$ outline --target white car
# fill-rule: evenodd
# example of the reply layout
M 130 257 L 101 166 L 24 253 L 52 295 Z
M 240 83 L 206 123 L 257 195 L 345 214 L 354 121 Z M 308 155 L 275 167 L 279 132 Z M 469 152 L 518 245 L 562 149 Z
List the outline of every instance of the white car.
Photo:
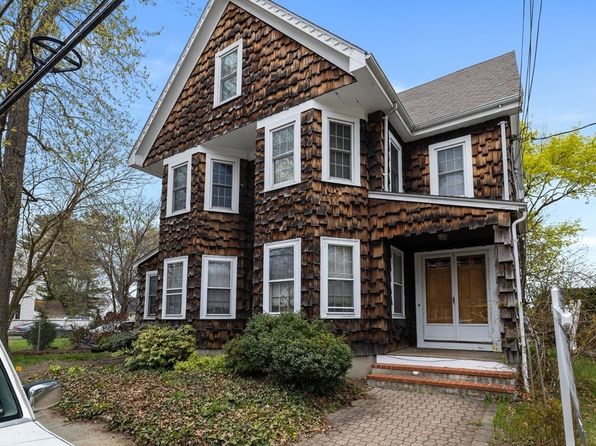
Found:
M 46 409 L 56 404 L 61 396 L 61 387 L 57 381 L 46 381 L 23 387 L 2 343 L 0 341 L 0 445 L 23 446 L 29 445 L 42 446 L 65 446 L 72 445 L 49 431 L 35 420 L 34 412 Z

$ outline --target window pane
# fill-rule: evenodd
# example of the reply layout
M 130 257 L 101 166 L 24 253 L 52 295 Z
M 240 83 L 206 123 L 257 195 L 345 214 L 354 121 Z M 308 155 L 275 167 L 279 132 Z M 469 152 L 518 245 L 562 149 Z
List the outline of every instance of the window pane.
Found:
M 353 289 L 353 282 L 345 280 L 329 280 L 328 289 L 328 312 L 353 312 L 354 308 Z
M 173 177 L 172 182 L 172 197 L 173 201 L 172 206 L 172 211 L 177 211 L 182 210 L 186 208 L 187 186 L 187 164 L 184 164 L 173 169 L 172 173 Z
M 187 164 L 184 164 L 173 169 L 173 185 L 174 189 L 182 188 L 186 188 L 187 176 Z
M 294 310 L 294 281 L 285 281 L 283 282 L 278 282 L 270 283 L 270 312 L 285 312 Z
M 272 154 L 274 158 L 275 158 L 281 155 L 293 152 L 294 144 L 294 124 L 277 130 L 272 131 Z
M 182 293 L 170 293 L 168 292 L 166 296 L 167 303 L 166 310 L 166 315 L 180 315 L 182 306 Z
M 330 160 L 329 173 L 331 177 L 347 179 L 351 179 L 351 163 L 352 141 L 352 124 L 339 123 L 334 121 L 329 121 L 329 134 Z
M 353 248 L 350 246 L 343 246 L 329 245 L 328 250 L 328 269 L 330 278 L 346 278 L 353 279 Z
M 330 140 L 330 148 L 344 151 L 351 152 L 352 148 L 352 125 L 331 121 L 329 122 Z
M 229 186 L 232 186 L 233 182 L 233 165 L 229 163 L 225 163 L 214 161 L 213 164 L 213 184 Z
M 233 74 L 236 74 L 237 67 L 238 53 L 237 49 L 235 49 L 221 57 L 221 77 L 225 78 Z
M 207 314 L 213 315 L 214 314 L 230 314 L 230 302 L 231 290 L 227 289 L 208 289 L 207 294 Z
M 230 286 L 231 265 L 230 262 L 208 261 L 208 287 L 218 287 L 229 288 Z
M 174 263 L 167 263 L 167 289 L 177 289 L 182 288 L 183 278 L 183 262 L 178 262 Z
M 403 284 L 402 269 L 402 257 L 400 254 L 394 253 L 392 254 L 393 260 L 393 282 L 397 283 L 398 284 Z
M 451 173 L 441 174 L 439 176 L 439 194 L 444 195 L 453 196 L 464 195 L 465 191 L 464 184 L 464 175 L 463 171 L 456 172 Z
M 390 192 L 399 192 L 400 163 L 399 150 L 394 144 L 391 144 L 390 155 Z
M 156 308 L 157 286 L 157 275 L 149 276 L 148 291 L 147 314 L 151 316 L 156 314 Z
M 289 154 L 291 155 L 281 158 L 275 159 L 273 160 L 274 178 L 273 183 L 276 184 L 292 180 L 294 176 L 294 165 L 293 154 Z
M 269 253 L 269 280 L 276 280 L 292 278 L 294 277 L 294 247 L 286 247 L 282 248 L 272 249 Z
M 212 166 L 212 207 L 232 209 L 232 196 L 233 174 L 233 164 L 216 161 L 213 161 Z
M 236 95 L 238 91 L 237 80 L 238 51 L 236 49 L 221 57 L 220 100 L 224 101 Z
M 230 209 L 232 208 L 232 188 L 225 186 L 218 186 L 214 185 L 212 191 L 212 207 L 216 207 Z
M 439 174 L 451 172 L 461 170 L 463 170 L 463 146 L 457 146 L 447 149 L 439 150 L 437 154 L 438 168 Z
M 351 154 L 347 152 L 334 150 L 330 150 L 330 169 L 329 173 L 331 177 L 347 179 L 351 179 Z
M 403 308 L 402 295 L 402 286 L 394 283 L 393 288 L 393 296 L 394 300 L 393 305 L 393 310 L 394 314 L 403 314 L 404 312 Z

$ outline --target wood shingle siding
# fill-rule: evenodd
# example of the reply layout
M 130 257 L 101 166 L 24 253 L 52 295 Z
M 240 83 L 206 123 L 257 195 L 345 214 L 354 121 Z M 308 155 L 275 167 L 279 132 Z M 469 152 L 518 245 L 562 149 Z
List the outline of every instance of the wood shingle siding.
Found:
M 350 75 L 234 4 L 230 3 L 226 9 L 149 153 L 143 165 L 147 166 L 234 130 L 328 92 L 354 82 L 354 78 Z M 215 65 L 215 53 L 240 39 L 243 39 L 242 96 L 213 109 Z

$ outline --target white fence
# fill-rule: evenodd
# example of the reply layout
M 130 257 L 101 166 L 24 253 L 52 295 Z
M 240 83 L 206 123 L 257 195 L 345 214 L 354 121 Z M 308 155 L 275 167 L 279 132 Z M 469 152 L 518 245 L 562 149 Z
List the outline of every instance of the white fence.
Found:
M 584 446 L 588 446 L 581 418 L 579 402 L 574 377 L 571 359 L 571 350 L 574 343 L 573 337 L 575 333 L 577 322 L 577 312 L 579 305 L 576 306 L 573 313 L 563 305 L 563 296 L 560 288 L 554 287 L 551 291 L 552 307 L 559 374 L 560 388 L 565 434 L 566 446 L 575 446 L 574 424 L 573 422 L 574 414 L 579 438 Z

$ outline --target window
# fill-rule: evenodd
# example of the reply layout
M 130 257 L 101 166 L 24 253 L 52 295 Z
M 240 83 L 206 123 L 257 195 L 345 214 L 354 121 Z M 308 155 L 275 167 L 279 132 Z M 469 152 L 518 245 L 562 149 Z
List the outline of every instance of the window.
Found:
M 301 243 L 300 239 L 264 244 L 263 310 L 265 313 L 299 312 L 301 307 Z
M 405 318 L 405 305 L 404 282 L 404 276 L 403 253 L 399 250 L 397 248 L 391 247 L 391 282 L 392 304 L 392 312 L 393 318 Z
M 156 315 L 157 299 L 157 271 L 150 271 L 146 273 L 145 286 L 145 293 L 144 316 L 145 319 L 154 319 Z
M 323 111 L 323 181 L 360 186 L 360 150 L 359 119 L 336 114 Z
M 187 292 L 186 288 L 188 267 L 188 257 L 179 257 L 164 260 L 164 281 L 163 294 L 162 319 L 184 319 L 186 311 L 186 296 Z
M 180 154 L 183 156 L 178 156 L 169 161 L 168 168 L 167 203 L 166 216 L 171 216 L 181 214 L 190 211 L 190 196 L 191 176 L 190 172 L 191 160 L 192 155 L 186 154 Z
M 387 157 L 386 186 L 386 190 L 390 192 L 403 192 L 402 175 L 402 149 L 395 137 L 390 132 L 389 136 Z
M 321 318 L 360 318 L 360 240 L 340 239 L 321 237 Z
M 227 256 L 228 257 L 203 255 L 202 260 L 202 268 L 201 291 L 200 314 L 202 319 L 234 319 L 236 316 L 236 297 L 237 257 Z
M 270 190 L 301 182 L 300 147 L 300 119 L 299 115 L 283 122 L 274 124 L 272 128 L 266 127 L 265 132 L 265 191 Z
M 242 71 L 242 40 L 240 40 L 217 53 L 215 59 L 215 77 L 214 100 L 214 107 L 227 102 L 241 95 Z
M 234 213 L 238 213 L 239 189 L 239 168 L 240 160 L 237 158 L 207 154 L 206 160 L 207 164 L 206 171 L 205 201 L 204 206 L 205 210 Z
M 436 195 L 473 197 L 471 139 L 471 135 L 435 144 L 429 145 L 430 175 L 430 184 L 431 194 Z

